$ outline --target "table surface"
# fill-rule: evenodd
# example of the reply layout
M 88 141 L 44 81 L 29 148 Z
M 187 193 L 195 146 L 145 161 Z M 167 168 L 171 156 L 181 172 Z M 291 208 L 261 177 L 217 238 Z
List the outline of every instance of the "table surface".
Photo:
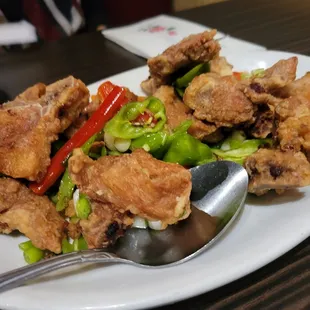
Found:
M 123 71 L 144 65 L 145 60 L 126 51 L 106 39 L 99 33 L 91 33 L 77 36 L 61 41 L 53 43 L 39 44 L 24 52 L 16 52 L 0 54 L 0 89 L 6 92 L 11 99 L 27 87 L 39 81 L 49 83 L 70 74 L 81 79 L 87 84 Z M 181 12 L 175 14 L 186 19 L 210 26 L 231 35 L 266 46 L 269 49 L 275 49 L 310 55 L 310 0 L 233 0 L 204 7 Z M 159 310 L 197 309 L 310 309 L 310 237 L 302 243 L 280 258 L 255 272 L 241 279 L 213 291 L 175 304 L 157 308 Z

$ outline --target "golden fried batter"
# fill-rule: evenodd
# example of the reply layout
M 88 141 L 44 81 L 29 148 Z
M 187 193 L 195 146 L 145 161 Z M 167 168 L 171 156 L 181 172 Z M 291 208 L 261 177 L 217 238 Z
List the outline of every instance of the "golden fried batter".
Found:
M 281 60 L 276 63 L 271 67 L 265 70 L 263 77 L 255 77 L 251 79 L 251 84 L 259 84 L 267 92 L 283 87 L 289 83 L 295 80 L 296 76 L 296 72 L 298 61 L 298 57 L 292 57 L 286 60 Z
M 303 97 L 310 102 L 310 71 L 303 76 L 303 77 L 292 82 L 288 84 L 277 92 L 278 95 L 284 98 L 287 98 L 292 96 L 299 97 Z
M 310 160 L 310 102 L 302 96 L 297 97 L 291 97 L 283 101 L 277 105 L 276 110 L 276 116 L 278 120 L 278 126 L 276 134 L 277 138 L 280 143 L 281 150 L 287 150 L 302 151 L 306 154 L 308 159 Z
M 123 235 L 125 229 L 133 224 L 133 217 L 127 212 L 121 213 L 116 210 L 116 208 L 111 205 L 95 201 L 91 201 L 92 211 L 88 219 L 84 219 L 80 221 L 81 230 L 89 248 L 101 248 L 108 245 L 109 243 L 113 242 L 119 237 Z
M 285 86 L 293 81 L 296 77 L 296 70 L 298 61 L 297 57 L 292 57 L 286 60 L 281 60 L 279 61 L 271 67 L 265 70 L 263 77 L 254 77 L 244 81 L 240 83 L 246 96 L 250 99 L 252 103 L 261 104 L 267 104 L 272 111 L 274 110 L 275 106 L 281 102 L 281 98 L 278 98 L 278 94 L 279 90 Z
M 102 157 L 95 161 L 92 160 L 79 149 L 76 149 L 68 164 L 70 176 L 81 192 L 85 194 L 93 200 L 107 204 L 113 205 L 116 211 L 122 213 L 129 211 L 133 214 L 151 220 L 161 220 L 164 227 L 169 224 L 173 224 L 188 217 L 190 210 L 189 196 L 191 191 L 191 175 L 189 171 L 178 164 L 166 163 L 155 159 L 149 154 L 142 149 L 138 149 L 131 154 L 126 154 L 119 156 L 108 156 Z
M 250 135 L 256 138 L 265 138 L 270 135 L 274 133 L 275 127 L 274 112 L 272 111 L 267 107 L 263 105 L 261 105 L 257 110 L 254 115 L 255 120 L 253 124 L 251 124 L 249 132 Z
M 32 181 L 38 181 L 43 177 L 50 162 L 50 153 L 51 143 L 57 139 L 59 133 L 63 132 L 78 116 L 80 112 L 88 103 L 89 94 L 85 85 L 80 80 L 76 80 L 72 76 L 45 87 L 41 84 L 31 87 L 13 101 L 2 105 L 0 109 L 0 172 L 15 178 L 25 178 Z
M 191 113 L 191 109 L 183 103 L 175 93 L 174 88 L 170 86 L 162 86 L 156 90 L 153 96 L 156 97 L 162 101 L 166 108 L 167 124 L 171 131 L 181 124 L 184 120 L 192 120 L 193 122 L 191 126 L 187 132 L 198 139 L 202 140 L 207 141 L 209 136 L 217 130 L 217 127 L 213 124 L 205 123 L 195 118 Z
M 218 55 L 220 48 L 219 43 L 213 38 L 216 34 L 216 30 L 212 30 L 210 31 L 206 31 L 202 33 L 191 35 L 187 37 L 177 44 L 170 47 L 161 54 L 148 60 L 148 64 L 150 73 L 150 77 L 141 83 L 142 89 L 148 94 L 153 94 L 156 89 L 160 86 L 170 84 L 171 74 L 175 72 L 179 69 L 187 66 L 191 64 L 208 62 Z
M 7 178 L 0 178 L 0 232 L 8 234 L 14 230 L 18 230 L 25 235 L 32 241 L 33 245 L 41 249 L 46 249 L 59 254 L 61 251 L 61 242 L 63 235 L 64 227 L 65 223 L 63 218 L 57 212 L 53 203 L 46 196 L 37 196 L 24 185 L 15 180 Z
M 187 87 L 183 98 L 185 104 L 195 111 L 193 115 L 198 119 L 203 120 L 213 123 L 218 127 L 222 126 L 231 127 L 252 120 L 253 116 L 253 105 L 239 88 L 239 85 L 233 76 L 228 76 L 222 77 L 213 73 L 206 73 L 195 77 L 188 87 Z
M 289 188 L 303 187 L 304 186 L 310 185 L 310 164 L 303 153 L 299 152 L 295 153 L 291 151 L 284 152 L 280 150 L 270 149 L 260 149 L 245 160 L 245 167 L 250 177 L 249 188 L 249 192 L 259 195 L 263 194 L 271 189 L 281 190 Z
M 225 57 L 216 57 L 209 62 L 210 68 L 210 72 L 218 74 L 222 76 L 232 75 L 233 74 L 232 71 L 233 66 L 229 63 L 228 62 Z

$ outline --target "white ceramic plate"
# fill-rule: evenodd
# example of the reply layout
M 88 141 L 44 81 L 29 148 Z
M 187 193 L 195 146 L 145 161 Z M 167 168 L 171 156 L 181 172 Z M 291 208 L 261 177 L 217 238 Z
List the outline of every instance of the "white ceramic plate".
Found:
M 94 309 L 140 309 L 159 305 L 184 299 L 216 288 L 248 274 L 265 265 L 283 254 L 305 239 L 310 235 L 310 187 L 297 191 L 290 191 L 281 197 L 271 193 L 263 197 L 249 197 L 244 210 L 235 224 L 225 236 L 211 248 L 198 257 L 182 265 L 158 270 L 148 270 L 122 265 L 92 266 L 75 268 L 44 277 L 33 284 L 18 288 L 0 295 L 0 308 L 4 310 L 10 309 L 19 310 L 39 310 L 47 309 L 51 310 Z M 264 51 L 260 52 L 252 52 L 247 55 L 232 54 L 227 58 L 234 66 L 236 70 L 251 70 L 256 68 L 270 66 L 278 60 L 292 56 L 291 54 L 281 52 Z M 0 259 L 0 273 L 25 265 L 20 251 L 17 245 L 25 238 L 0 235 L 1 254 Z M 127 86 L 136 92 L 140 93 L 139 82 L 147 76 L 147 69 L 143 67 L 120 74 L 110 78 L 113 82 Z M 298 77 L 310 69 L 310 58 L 303 56 L 299 56 Z M 91 93 L 95 93 L 100 82 L 89 86 Z

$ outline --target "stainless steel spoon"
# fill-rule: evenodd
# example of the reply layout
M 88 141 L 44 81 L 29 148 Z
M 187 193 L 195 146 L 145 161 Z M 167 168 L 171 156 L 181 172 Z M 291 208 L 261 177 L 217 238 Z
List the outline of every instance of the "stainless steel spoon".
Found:
M 191 194 L 192 212 L 189 218 L 175 225 L 171 225 L 165 231 L 160 231 L 132 228 L 127 231 L 124 237 L 120 238 L 115 245 L 107 248 L 81 251 L 58 256 L 2 274 L 0 278 L 0 293 L 11 289 L 39 276 L 65 267 L 83 263 L 124 263 L 140 267 L 151 268 L 158 268 L 172 266 L 183 263 L 196 256 L 205 250 L 218 240 L 232 223 L 242 208 L 247 192 L 248 176 L 244 168 L 232 162 L 224 161 L 219 161 L 191 168 L 192 179 L 192 190 Z

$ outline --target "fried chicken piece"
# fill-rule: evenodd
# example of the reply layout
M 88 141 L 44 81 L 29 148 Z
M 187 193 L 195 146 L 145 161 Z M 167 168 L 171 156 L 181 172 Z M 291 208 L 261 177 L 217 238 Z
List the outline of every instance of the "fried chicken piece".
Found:
M 161 100 L 165 106 L 166 109 L 167 123 L 168 126 L 171 131 L 181 124 L 184 120 L 192 120 L 193 122 L 191 126 L 187 132 L 198 139 L 202 140 L 207 141 L 211 134 L 213 134 L 218 128 L 213 124 L 205 123 L 195 118 L 191 113 L 191 109 L 183 103 L 175 93 L 174 88 L 170 86 L 161 86 L 156 91 L 153 96 Z
M 161 54 L 148 60 L 148 63 L 150 74 L 149 78 L 141 83 L 141 88 L 148 94 L 153 94 L 158 87 L 162 85 L 166 85 L 171 83 L 171 75 L 179 69 L 190 65 L 194 63 L 195 64 L 208 62 L 218 55 L 220 50 L 220 46 L 218 42 L 213 39 L 216 34 L 216 30 L 212 30 L 210 31 L 206 31 L 202 33 L 191 35 L 187 37 L 177 44 L 170 47 Z
M 14 179 L 4 178 L 0 178 L 0 232 L 7 234 L 11 233 L 13 230 L 17 230 L 24 234 L 32 241 L 33 245 L 43 250 L 47 249 L 55 253 L 61 253 L 61 244 L 65 223 L 64 219 L 59 215 L 53 203 L 45 196 L 40 196 L 36 195 L 24 185 Z
M 298 60 L 297 57 L 292 57 L 286 60 L 281 60 L 279 61 L 271 67 L 265 70 L 263 77 L 254 77 L 241 83 L 241 84 L 245 85 L 244 91 L 247 96 L 253 103 L 262 104 L 268 104 L 271 110 L 282 100 L 276 97 L 277 91 L 285 86 L 295 80 L 296 76 L 296 72 Z
M 69 237 L 74 240 L 77 239 L 79 239 L 82 233 L 82 230 L 80 225 L 78 221 L 78 223 L 73 223 L 71 222 L 67 224 L 66 230 Z
M 249 134 L 254 137 L 257 138 L 265 138 L 270 135 L 275 131 L 275 123 L 274 112 L 269 109 L 267 105 L 260 105 L 254 115 L 255 121 L 250 127 Z
M 188 217 L 190 213 L 190 206 L 189 197 L 191 190 L 191 175 L 189 171 L 178 164 L 166 163 L 156 159 L 142 149 L 139 149 L 130 154 L 126 154 L 119 156 L 106 156 L 94 161 L 84 154 L 81 149 L 76 149 L 68 164 L 70 176 L 81 192 L 87 195 L 90 199 L 107 204 L 112 205 L 115 210 L 121 213 L 128 211 L 134 215 L 138 215 L 149 220 L 161 220 L 163 229 L 169 224 L 173 224 Z
M 280 98 L 278 98 L 273 95 L 269 93 L 267 93 L 258 85 L 260 84 L 251 84 L 248 86 L 243 90 L 245 94 L 250 101 L 255 104 L 260 105 L 268 105 L 269 109 L 274 112 L 274 108 L 283 100 Z
M 28 101 L 37 100 L 46 93 L 46 85 L 42 83 L 38 83 L 26 89 L 24 92 L 17 96 L 16 100 L 17 99 L 21 100 L 22 103 L 27 103 Z M 14 104 L 14 101 L 13 102 Z
M 222 76 L 232 75 L 232 70 L 233 66 L 229 63 L 225 57 L 216 57 L 209 62 L 210 68 L 210 72 L 218 74 Z
M 251 79 L 251 84 L 255 83 L 260 85 L 267 92 L 286 86 L 289 83 L 295 80 L 296 76 L 296 72 L 298 61 L 298 57 L 292 57 L 286 60 L 281 60 L 276 63 L 271 67 L 265 70 L 263 77 L 255 77 Z
M 186 89 L 183 99 L 185 104 L 195 111 L 193 115 L 198 119 L 213 123 L 218 127 L 223 126 L 230 127 L 247 122 L 252 120 L 254 111 L 252 103 L 250 101 L 239 88 L 239 84 L 233 76 L 228 76 L 222 77 L 213 73 L 207 73 L 196 76 Z
M 50 155 L 51 143 L 58 139 L 58 134 L 64 131 L 78 116 L 80 112 L 88 103 L 89 93 L 85 85 L 80 80 L 76 80 L 71 76 L 48 86 L 41 84 L 31 87 L 13 101 L 3 104 L 0 108 L 0 173 L 17 178 L 25 178 L 32 181 L 38 181 L 43 177 L 50 162 Z
M 299 152 L 295 153 L 290 151 L 286 152 L 274 149 L 260 149 L 245 160 L 245 167 L 249 175 L 250 180 L 249 185 L 249 192 L 259 195 L 266 193 L 269 189 L 281 190 L 306 186 L 310 184 L 310 164 L 303 153 Z
M 292 82 L 288 84 L 284 87 L 281 89 L 277 91 L 277 95 L 283 98 L 287 98 L 292 96 L 299 97 L 303 97 L 310 102 L 310 72 L 307 72 L 303 77 Z
M 302 97 L 299 97 L 293 96 L 286 99 L 282 99 L 280 103 L 276 106 L 275 113 L 279 121 L 284 121 L 287 119 L 291 117 L 296 117 L 296 118 L 308 115 L 310 114 L 310 102 L 306 99 Z
M 123 235 L 124 231 L 133 224 L 133 216 L 128 212 L 118 212 L 112 205 L 104 203 L 99 202 L 91 200 L 92 211 L 88 219 L 84 219 L 80 221 L 81 230 L 84 237 L 90 249 L 95 248 L 99 248 L 104 247 L 111 243 L 114 243 L 119 237 Z
M 298 118 L 292 117 L 283 122 L 280 122 L 278 128 L 277 133 L 277 137 L 280 142 L 280 146 L 282 150 L 287 150 L 302 151 L 306 152 L 308 157 L 310 154 L 310 115 L 306 115 Z M 310 161 L 310 157 L 309 158 Z
M 306 99 L 302 97 L 291 97 L 282 101 L 276 108 L 276 114 L 278 121 L 277 131 L 276 135 L 279 142 L 282 150 L 287 150 L 302 151 L 306 153 L 308 160 L 310 160 L 310 102 Z

